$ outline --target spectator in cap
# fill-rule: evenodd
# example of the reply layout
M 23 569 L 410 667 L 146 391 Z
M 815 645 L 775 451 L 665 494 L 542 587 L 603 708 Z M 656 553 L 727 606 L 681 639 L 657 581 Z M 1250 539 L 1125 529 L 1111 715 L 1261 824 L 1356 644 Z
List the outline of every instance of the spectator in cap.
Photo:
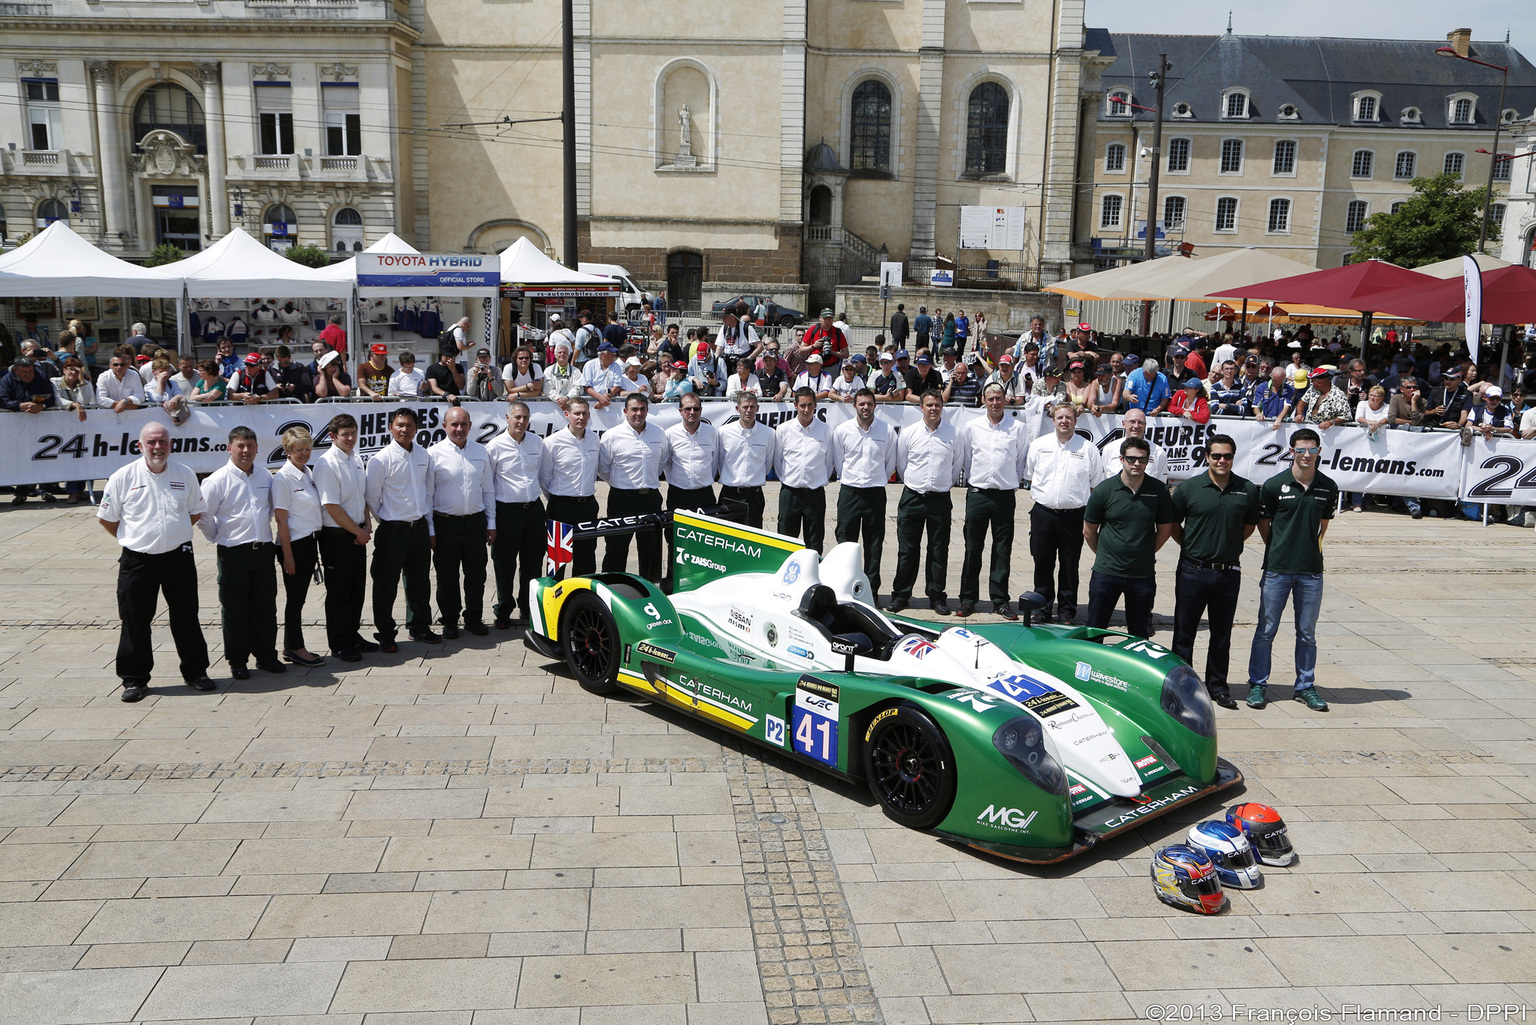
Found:
M 1459 425 L 1466 435 L 1469 428 L 1480 433 L 1485 440 L 1491 440 L 1494 436 L 1514 437 L 1512 410 L 1502 402 L 1503 396 L 1502 389 L 1496 385 L 1489 385 L 1483 391 L 1483 403 L 1463 411 Z
M 707 341 L 700 341 L 687 367 L 687 372 L 693 383 L 693 392 L 702 398 L 714 396 L 722 393 L 728 376 L 728 372 L 725 361 L 718 356 Z
M 465 396 L 476 401 L 492 401 L 500 395 L 501 389 L 497 369 L 491 361 L 491 354 L 488 348 L 482 347 L 476 350 L 475 356 L 466 373 Z
M 761 339 L 750 321 L 749 311 L 745 302 L 741 301 L 721 313 L 722 324 L 716 340 L 728 367 L 734 367 L 735 363 L 744 359 L 750 361 L 761 349 Z M 723 384 L 725 375 L 720 377 Z
M 551 313 L 549 317 L 549 331 L 545 340 L 546 364 L 554 361 L 554 353 L 558 348 L 563 347 L 570 349 L 574 357 L 578 344 L 576 335 L 564 321 L 559 313 Z
M 823 372 L 823 359 L 820 353 L 812 351 L 806 358 L 804 368 L 796 378 L 793 386 L 796 393 L 803 388 L 810 388 L 817 401 L 823 401 L 830 397 L 832 385 L 832 375 Z
M 912 361 L 912 368 L 906 375 L 908 394 L 907 401 L 919 405 L 922 394 L 930 390 L 942 391 L 944 386 L 939 373 L 932 365 L 931 357 L 927 349 L 920 349 Z
M 278 398 L 278 383 L 268 371 L 266 358 L 260 352 L 252 352 L 245 357 L 242 369 L 231 380 L 226 394 L 231 398 L 251 404 Z
M 1112 364 L 1106 363 L 1097 365 L 1087 407 L 1089 412 L 1097 416 L 1118 411 L 1120 402 L 1122 382 L 1114 375 Z
M 983 397 L 987 388 L 995 384 L 1001 389 L 1004 405 L 1018 405 L 1023 403 L 1027 393 L 1022 378 L 1015 372 L 1015 357 L 1010 353 L 1004 353 L 999 359 L 997 367 L 986 379 L 983 385 Z
M 945 346 L 940 349 L 939 362 L 935 367 L 942 381 L 946 386 L 958 361 L 958 355 L 953 346 Z
M 1308 375 L 1311 387 L 1298 401 L 1294 419 L 1298 423 L 1305 422 L 1323 432 L 1338 424 L 1353 423 L 1353 414 L 1344 391 L 1333 387 L 1332 375 L 1326 368 L 1317 368 Z
M 316 361 L 317 373 L 312 377 L 315 398 L 344 398 L 352 396 L 354 389 L 352 381 L 346 370 L 341 353 L 333 350 L 325 353 Z
M 1471 393 L 1462 380 L 1463 370 L 1459 364 L 1444 369 L 1441 374 L 1442 384 L 1432 390 L 1428 398 L 1429 407 L 1426 414 L 1426 424 L 1444 427 L 1459 427 L 1462 415 L 1472 404 Z
M 669 375 L 662 396 L 663 401 L 678 401 L 683 394 L 689 394 L 695 392 L 695 384 L 688 372 L 688 364 L 680 360 L 676 360 L 669 369 Z
M 385 399 L 388 394 L 388 384 L 395 371 L 388 361 L 388 346 L 376 342 L 370 347 L 368 360 L 359 365 L 358 390 L 361 397 L 375 399 Z
M 604 341 L 599 345 L 597 359 L 587 363 L 582 372 L 582 384 L 584 392 L 592 400 L 593 409 L 604 409 L 621 391 L 619 383 L 620 371 L 614 366 L 619 347 L 608 339 L 608 334 L 605 330 Z
M 650 390 L 650 383 L 648 377 L 641 373 L 642 361 L 639 356 L 631 355 L 624 360 L 624 370 L 620 378 L 620 387 L 625 394 L 633 392 L 640 392 L 649 396 Z
M 1065 383 L 1066 397 L 1078 410 L 1080 414 L 1088 408 L 1091 402 L 1095 388 L 1093 381 L 1089 380 L 1087 374 L 1087 363 L 1081 358 L 1072 358 L 1068 364 L 1068 377 Z
M 1208 423 L 1211 413 L 1201 380 L 1197 377 L 1189 376 L 1183 381 L 1183 385 L 1176 393 L 1171 402 L 1168 415 L 1202 424 Z
M 806 330 L 799 345 L 790 353 L 791 365 L 806 363 L 813 352 L 821 354 L 823 369 L 835 369 L 847 355 L 848 347 L 846 336 L 842 330 L 835 326 L 833 311 L 829 308 L 822 310 L 819 322 Z
M 852 403 L 856 392 L 867 387 L 864 374 L 867 370 L 867 360 L 863 354 L 855 354 L 843 361 L 840 372 L 832 379 L 831 398 L 838 402 Z
M 907 395 L 906 376 L 896 369 L 894 352 L 886 351 L 878 355 L 878 370 L 869 378 L 869 386 L 877 403 L 904 401 Z

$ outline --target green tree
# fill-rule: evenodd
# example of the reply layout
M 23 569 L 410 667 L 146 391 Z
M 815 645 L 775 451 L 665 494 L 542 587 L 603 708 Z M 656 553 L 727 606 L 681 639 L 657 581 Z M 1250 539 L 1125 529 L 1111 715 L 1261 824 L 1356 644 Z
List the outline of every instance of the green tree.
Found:
M 1486 188 L 1465 189 L 1456 175 L 1442 174 L 1413 180 L 1414 195 L 1402 203 L 1395 213 L 1379 212 L 1368 217 L 1363 229 L 1353 235 L 1354 261 L 1376 258 L 1407 268 L 1413 268 L 1475 252 L 1484 212 Z M 1498 242 L 1500 229 L 1497 221 L 1490 221 L 1487 242 Z
M 329 252 L 320 246 L 312 245 L 296 244 L 288 248 L 285 253 L 288 259 L 308 267 L 317 268 L 329 265 L 331 261 Z
M 185 258 L 187 254 L 183 249 L 170 243 L 163 243 L 154 248 L 144 262 L 145 267 L 155 267 L 175 263 Z

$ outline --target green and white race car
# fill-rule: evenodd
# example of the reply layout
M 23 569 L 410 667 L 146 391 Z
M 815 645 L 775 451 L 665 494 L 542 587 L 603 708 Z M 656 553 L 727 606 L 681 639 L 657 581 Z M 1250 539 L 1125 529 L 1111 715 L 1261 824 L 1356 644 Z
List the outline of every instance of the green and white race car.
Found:
M 1218 757 L 1214 709 L 1198 674 L 1164 647 L 1117 631 L 1004 624 L 947 626 L 885 614 L 874 606 L 858 543 L 839 544 L 823 558 L 791 539 L 699 512 L 671 513 L 675 549 L 673 594 L 625 572 L 532 581 L 525 643 L 550 658 L 563 660 L 583 687 L 601 695 L 631 690 L 849 780 L 864 781 L 892 820 L 995 855 L 1041 864 L 1067 858 L 1110 836 L 1241 781 L 1240 771 Z M 621 521 L 577 525 L 578 536 L 627 529 Z

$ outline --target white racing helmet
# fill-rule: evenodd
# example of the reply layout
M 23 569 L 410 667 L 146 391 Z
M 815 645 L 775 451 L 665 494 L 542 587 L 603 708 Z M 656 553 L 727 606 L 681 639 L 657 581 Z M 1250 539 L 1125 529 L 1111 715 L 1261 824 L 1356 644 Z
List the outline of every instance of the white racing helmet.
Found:
M 1189 830 L 1187 844 L 1205 853 L 1215 865 L 1218 877 L 1223 887 L 1249 889 L 1261 887 L 1263 880 L 1252 847 L 1243 832 L 1224 822 L 1208 821 L 1196 824 Z

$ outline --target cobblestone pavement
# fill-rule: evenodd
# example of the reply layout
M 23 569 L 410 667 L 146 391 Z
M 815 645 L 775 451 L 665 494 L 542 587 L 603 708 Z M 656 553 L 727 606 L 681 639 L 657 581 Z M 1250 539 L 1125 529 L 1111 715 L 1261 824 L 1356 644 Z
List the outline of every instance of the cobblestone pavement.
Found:
M 1076 860 L 1044 869 L 1004 864 L 892 825 L 864 791 L 735 744 L 733 738 L 642 702 L 594 698 L 507 633 L 458 641 L 237 683 L 216 663 L 217 693 L 200 694 L 162 680 L 140 705 L 117 701 L 114 549 L 86 509 L 32 505 L 0 511 L 7 556 L 0 624 L 0 1025 L 216 1022 L 226 1025 L 671 1025 L 865 1021 L 900 1023 L 1132 1020 L 1166 1013 L 1225 1020 L 1316 1010 L 1435 1008 L 1450 1021 L 1472 1003 L 1536 1007 L 1536 632 L 1528 612 L 1536 553 L 1530 530 L 1346 513 L 1330 529 L 1319 676 L 1334 711 L 1320 716 L 1291 701 L 1219 714 L 1223 753 L 1246 771 L 1246 796 L 1280 807 L 1302 858 L 1214 918 L 1190 917 L 1158 904 L 1147 880 L 1147 854 L 1219 805 L 1152 822 Z M 1240 681 L 1256 611 L 1257 539 L 1248 556 L 1233 659 Z M 208 642 L 219 653 L 211 553 L 197 543 Z M 1163 553 L 1158 627 L 1166 641 L 1172 609 L 1172 550 Z M 1288 675 L 1289 626 L 1277 641 L 1277 680 Z M 1016 554 L 1014 591 L 1027 588 L 1029 559 Z M 162 626 L 162 664 L 175 662 Z

